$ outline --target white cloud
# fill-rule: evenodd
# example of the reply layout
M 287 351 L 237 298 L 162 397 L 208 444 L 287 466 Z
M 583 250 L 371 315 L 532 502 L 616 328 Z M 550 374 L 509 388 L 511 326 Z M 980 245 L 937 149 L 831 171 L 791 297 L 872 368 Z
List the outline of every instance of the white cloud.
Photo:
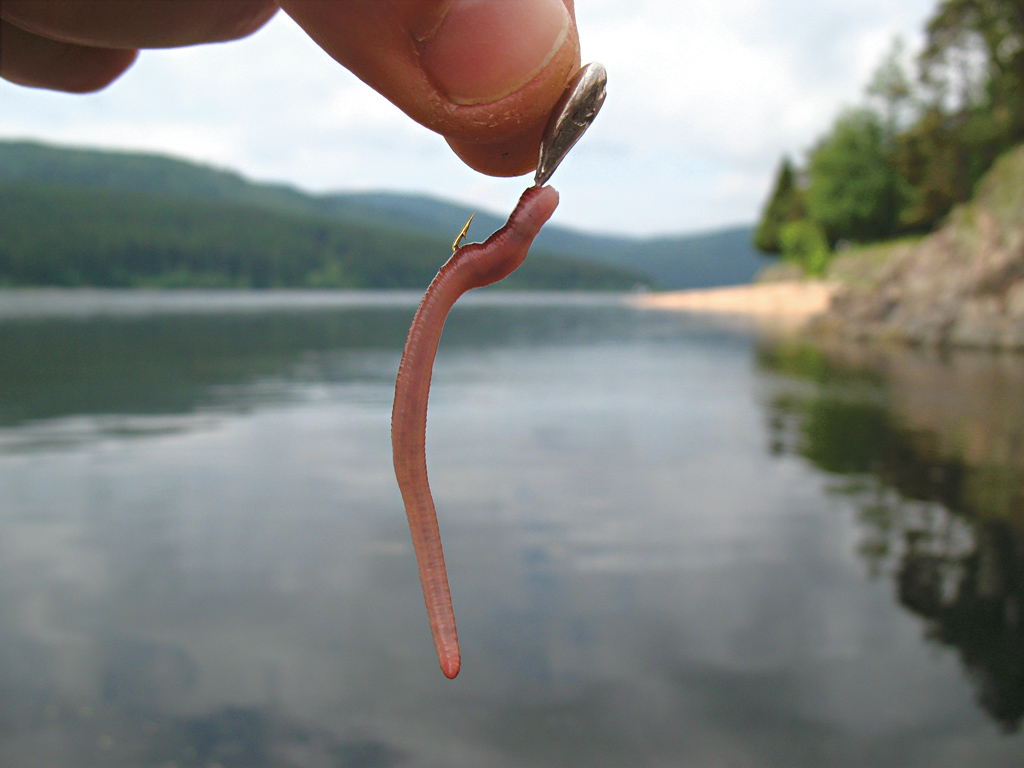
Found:
M 681 0 L 576 0 L 585 60 L 600 60 L 609 68 L 609 98 L 601 117 L 553 179 L 563 198 L 555 220 L 587 229 L 648 233 L 703 229 L 755 219 L 781 154 L 800 154 L 827 128 L 840 107 L 857 101 L 869 76 L 897 33 L 912 41 L 936 0 Z M 0 137 L 31 137 L 73 144 L 162 151 L 238 170 L 255 178 L 291 183 L 314 191 L 383 188 L 450 196 L 491 211 L 510 208 L 525 181 L 486 179 L 461 166 L 440 138 L 412 122 L 335 63 L 282 14 L 263 30 L 242 42 L 178 50 L 144 52 L 134 69 L 103 93 L 75 98 L 0 83 Z
M 634 223 L 623 221 L 622 227 L 638 229 L 639 220 L 653 231 L 707 227 L 755 218 L 781 154 L 801 154 L 825 131 L 841 107 L 859 101 L 864 84 L 897 33 L 911 40 L 932 7 L 932 0 L 906 0 L 899 4 L 878 0 L 865 0 L 857 4 L 800 0 L 695 0 L 677 3 L 638 0 L 628 3 L 602 0 L 577 5 L 586 58 L 602 59 L 610 71 L 609 98 L 600 122 L 611 144 L 624 147 L 636 175 L 653 183 L 651 190 L 634 181 L 629 198 L 638 204 Z M 663 202 L 666 197 L 687 205 Z M 694 193 L 693 185 L 708 184 Z

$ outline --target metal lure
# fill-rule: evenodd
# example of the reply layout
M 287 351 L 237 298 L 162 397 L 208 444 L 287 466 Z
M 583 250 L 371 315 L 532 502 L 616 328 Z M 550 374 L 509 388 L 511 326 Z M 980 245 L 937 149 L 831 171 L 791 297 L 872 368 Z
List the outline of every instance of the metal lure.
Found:
M 604 66 L 595 62 L 586 65 L 576 74 L 555 106 L 543 133 L 535 179 L 535 186 L 544 185 L 567 154 L 594 120 L 605 99 L 607 76 Z

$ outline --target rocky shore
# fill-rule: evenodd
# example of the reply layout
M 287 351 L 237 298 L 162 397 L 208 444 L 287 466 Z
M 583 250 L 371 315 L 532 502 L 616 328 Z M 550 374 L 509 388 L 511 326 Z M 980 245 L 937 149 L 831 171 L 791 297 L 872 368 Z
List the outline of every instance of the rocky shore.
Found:
M 842 284 L 836 291 L 829 308 L 809 325 L 813 332 L 855 339 L 874 339 L 929 346 L 1024 350 L 1024 145 L 1003 156 L 979 185 L 974 200 L 956 209 L 941 229 L 919 241 L 888 246 L 883 258 L 869 248 L 845 262 L 840 256 L 831 271 L 840 274 Z
M 858 248 L 833 260 L 826 280 L 801 279 L 781 264 L 760 282 L 743 286 L 649 294 L 635 297 L 630 303 L 646 308 L 708 314 L 746 321 L 762 329 L 806 332 L 813 336 L 838 340 L 882 341 L 914 346 L 1024 351 L 1024 144 L 1000 158 L 980 184 L 972 201 L 955 209 L 941 229 L 924 238 Z

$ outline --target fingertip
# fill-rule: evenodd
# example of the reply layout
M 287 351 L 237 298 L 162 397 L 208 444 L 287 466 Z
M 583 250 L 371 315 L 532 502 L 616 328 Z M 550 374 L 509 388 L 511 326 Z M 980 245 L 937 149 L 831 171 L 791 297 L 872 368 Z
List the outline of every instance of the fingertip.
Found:
M 139 51 L 132 49 L 92 47 L 57 41 L 35 35 L 6 22 L 0 22 L 0 77 L 19 85 L 80 94 L 93 92 L 103 89 L 125 72 L 135 60 Z
M 551 8 L 541 0 L 483 0 L 445 4 L 439 0 L 408 0 L 392 3 L 329 3 L 306 0 L 279 0 L 281 6 L 325 51 L 419 123 L 443 136 L 457 156 L 473 169 L 491 176 L 518 176 L 532 171 L 537 165 L 540 140 L 547 117 L 580 63 L 578 34 L 570 0 L 555 0 L 565 7 Z M 504 29 L 498 16 L 525 21 L 532 7 L 537 13 L 533 42 L 519 40 L 511 47 L 496 44 L 503 36 L 516 41 L 521 24 Z M 507 68 L 500 60 L 503 52 L 511 51 Z
M 58 2 L 39 2 L 35 0 L 3 0 L 4 19 L 32 34 L 43 38 L 90 47 L 124 49 L 173 47 L 237 39 L 251 34 L 264 25 L 278 10 L 278 5 L 271 0 L 150 0 L 144 3 L 121 0 L 62 0 Z
M 551 110 L 563 93 L 565 87 L 580 65 L 580 51 L 577 31 L 570 11 L 568 31 L 555 51 L 546 59 L 543 67 L 513 92 L 494 102 L 469 105 L 452 104 L 449 108 L 450 118 L 440 130 L 454 153 L 472 169 L 490 176 L 511 177 L 530 173 L 537 167 L 541 138 Z
M 134 63 L 138 56 L 138 51 L 129 49 L 85 49 L 88 54 L 77 58 L 79 66 L 72 69 L 68 69 L 61 73 L 59 79 L 51 85 L 45 85 L 44 87 L 76 94 L 92 93 L 104 89 L 126 72 Z
M 537 167 L 540 141 L 543 130 L 543 123 L 539 123 L 522 134 L 492 142 L 464 141 L 449 137 L 445 139 L 453 152 L 467 165 L 474 170 L 487 175 L 497 177 L 514 177 L 532 172 Z
M 438 87 L 456 105 L 472 105 L 496 102 L 519 90 L 540 73 L 567 41 L 572 24 L 570 14 L 561 0 L 453 0 L 445 8 L 444 18 L 425 38 L 415 35 L 420 64 Z

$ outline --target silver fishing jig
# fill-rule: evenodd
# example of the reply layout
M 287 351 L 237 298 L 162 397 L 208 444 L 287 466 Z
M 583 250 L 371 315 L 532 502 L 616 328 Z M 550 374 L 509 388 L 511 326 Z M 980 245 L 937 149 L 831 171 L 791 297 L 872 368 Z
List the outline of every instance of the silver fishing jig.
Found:
M 594 120 L 605 99 L 607 76 L 604 66 L 595 62 L 586 65 L 576 74 L 553 109 L 543 135 L 535 178 L 535 186 L 544 185 L 567 154 Z

